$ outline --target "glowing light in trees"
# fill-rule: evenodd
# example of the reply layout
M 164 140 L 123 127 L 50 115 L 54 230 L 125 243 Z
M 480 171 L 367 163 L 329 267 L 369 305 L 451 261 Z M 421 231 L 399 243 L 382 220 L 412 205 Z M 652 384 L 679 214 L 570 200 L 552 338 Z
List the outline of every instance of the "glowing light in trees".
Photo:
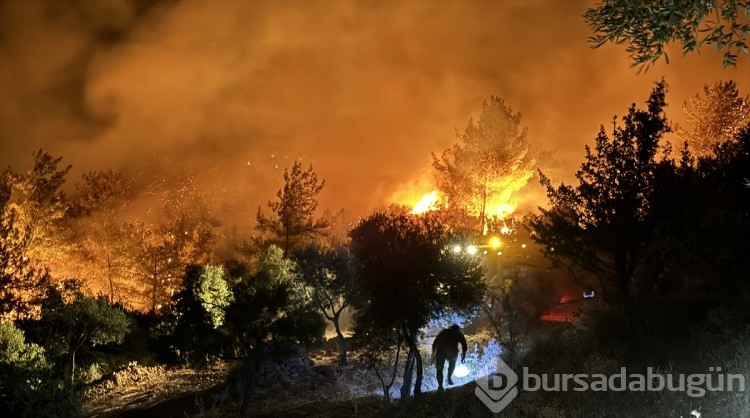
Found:
M 437 205 L 439 201 L 439 197 L 437 189 L 423 195 L 418 202 L 415 203 L 411 212 L 413 214 L 420 214 L 437 209 Z

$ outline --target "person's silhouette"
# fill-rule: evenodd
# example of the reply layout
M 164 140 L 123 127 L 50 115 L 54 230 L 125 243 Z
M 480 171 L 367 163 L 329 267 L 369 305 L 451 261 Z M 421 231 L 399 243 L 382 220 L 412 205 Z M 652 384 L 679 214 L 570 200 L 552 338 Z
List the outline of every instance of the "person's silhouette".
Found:
M 447 329 L 443 329 L 438 335 L 434 341 L 432 347 L 432 357 L 436 362 L 437 372 L 438 390 L 443 391 L 443 370 L 446 359 L 449 363 L 448 373 L 447 376 L 449 385 L 453 385 L 452 377 L 456 364 L 459 351 L 458 344 L 460 344 L 462 349 L 462 364 L 465 360 L 467 345 L 465 338 L 458 325 L 454 325 Z

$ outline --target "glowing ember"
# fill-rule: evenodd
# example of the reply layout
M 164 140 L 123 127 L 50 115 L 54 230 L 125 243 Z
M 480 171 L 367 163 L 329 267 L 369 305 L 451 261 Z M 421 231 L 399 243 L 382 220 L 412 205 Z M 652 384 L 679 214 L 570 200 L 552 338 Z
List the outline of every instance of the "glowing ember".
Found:
M 454 376 L 458 378 L 462 378 L 468 375 L 469 375 L 470 371 L 468 367 L 465 364 L 461 364 L 456 366 L 453 376 Z
M 433 191 L 422 196 L 422 198 L 415 204 L 411 213 L 414 214 L 418 214 L 425 213 L 429 211 L 436 210 L 439 199 L 437 190 L 433 190 Z

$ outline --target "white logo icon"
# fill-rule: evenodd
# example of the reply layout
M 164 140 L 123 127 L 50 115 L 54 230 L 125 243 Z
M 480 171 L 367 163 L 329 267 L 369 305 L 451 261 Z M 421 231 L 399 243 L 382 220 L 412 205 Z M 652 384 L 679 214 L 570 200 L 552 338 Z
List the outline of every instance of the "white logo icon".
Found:
M 500 413 L 518 394 L 518 389 L 516 385 L 518 381 L 518 376 L 505 362 L 498 358 L 495 373 L 490 373 L 488 368 L 485 369 L 485 376 L 476 380 L 477 386 L 475 389 L 476 396 L 494 413 Z

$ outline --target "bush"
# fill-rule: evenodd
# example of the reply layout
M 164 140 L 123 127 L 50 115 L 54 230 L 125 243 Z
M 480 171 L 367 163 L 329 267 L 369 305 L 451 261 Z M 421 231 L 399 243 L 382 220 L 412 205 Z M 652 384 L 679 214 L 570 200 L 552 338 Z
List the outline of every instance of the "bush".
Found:
M 76 417 L 82 415 L 79 390 L 67 384 L 66 380 L 55 374 L 51 365 L 47 360 L 44 349 L 39 345 L 31 343 L 26 343 L 24 334 L 10 322 L 0 322 L 0 388 L 2 389 L 0 397 L 0 411 L 2 416 L 33 417 Z

